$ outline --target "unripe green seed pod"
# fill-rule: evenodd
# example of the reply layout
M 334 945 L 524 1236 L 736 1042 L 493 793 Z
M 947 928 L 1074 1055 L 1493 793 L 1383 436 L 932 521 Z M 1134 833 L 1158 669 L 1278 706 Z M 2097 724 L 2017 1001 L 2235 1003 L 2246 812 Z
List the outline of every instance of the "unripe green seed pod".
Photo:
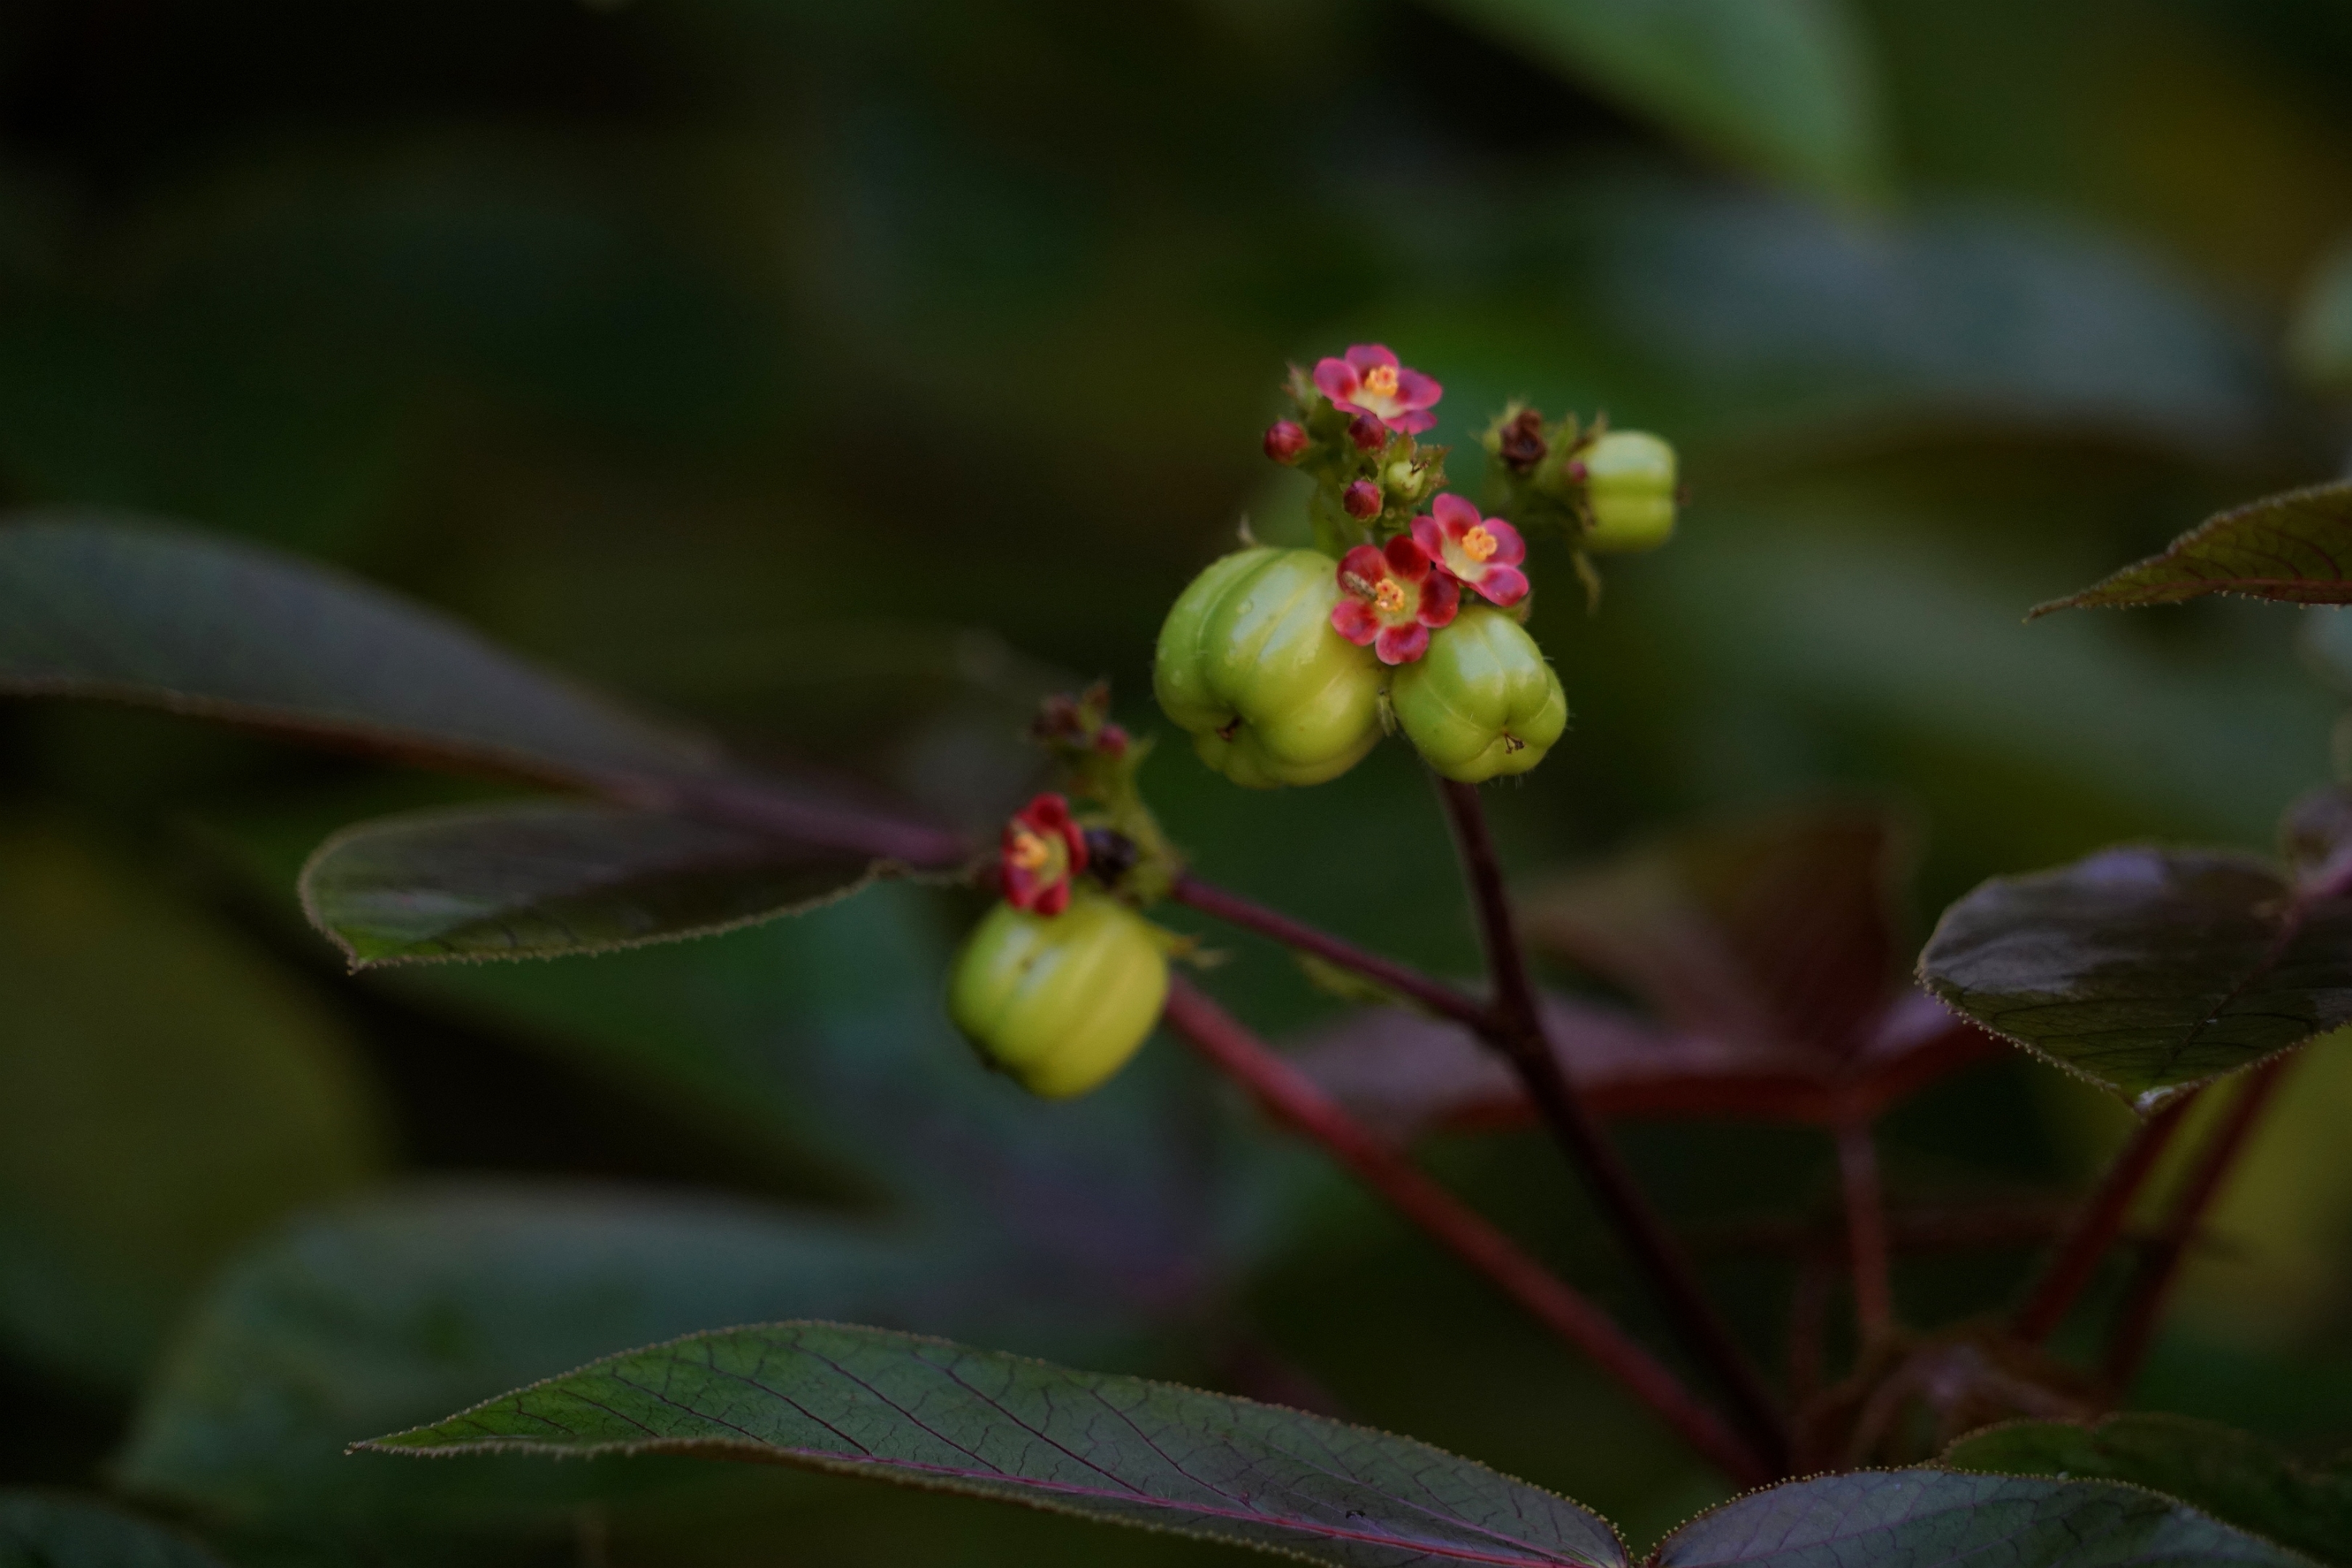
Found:
M 1626 552 L 1652 550 L 1666 542 L 1675 530 L 1678 464 L 1672 446 L 1645 431 L 1612 431 L 1577 456 L 1587 474 L 1586 495 L 1593 523 L 1579 541 L 1582 549 L 1598 552 Z
M 1169 984 L 1168 962 L 1160 932 L 1128 907 L 1100 893 L 1081 891 L 1060 915 L 1045 917 L 1001 902 L 980 922 L 956 962 L 949 989 L 950 1016 L 986 1059 L 1042 1098 L 1059 1099 L 1080 1095 L 1100 1085 L 1129 1059 L 1150 1034 L 1163 1006 Z
M 1451 625 L 1434 631 L 1423 658 L 1395 669 L 1390 697 L 1401 728 L 1433 768 L 1445 778 L 1470 784 L 1525 772 L 1539 762 L 1565 730 L 1569 712 L 1561 685 L 1534 641 L 1510 616 L 1488 607 L 1465 608 Z
M 1379 741 L 1381 667 L 1372 649 L 1350 643 L 1331 627 L 1330 616 L 1340 596 L 1336 562 L 1315 551 L 1258 547 L 1213 562 L 1179 597 L 1160 631 L 1154 668 L 1154 692 L 1170 719 L 1192 734 L 1201 760 L 1239 784 L 1258 788 L 1325 783 L 1352 767 Z

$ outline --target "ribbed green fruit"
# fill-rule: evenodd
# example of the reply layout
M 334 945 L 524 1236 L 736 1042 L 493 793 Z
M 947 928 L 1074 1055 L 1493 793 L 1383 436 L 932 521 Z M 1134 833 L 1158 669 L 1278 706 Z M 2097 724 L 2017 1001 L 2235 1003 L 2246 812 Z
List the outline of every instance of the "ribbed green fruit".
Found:
M 1593 523 L 1579 541 L 1581 548 L 1597 552 L 1629 552 L 1655 549 L 1672 538 L 1676 518 L 1677 460 L 1673 447 L 1658 437 L 1637 430 L 1607 433 L 1578 457 L 1587 471 L 1586 495 Z
M 1202 761 L 1241 785 L 1260 788 L 1324 783 L 1352 767 L 1380 739 L 1379 699 L 1382 670 L 1372 649 L 1353 645 L 1330 627 L 1330 616 L 1340 596 L 1335 561 L 1317 552 L 1261 547 L 1229 554 L 1210 565 L 1181 594 L 1160 630 L 1154 668 L 1154 690 L 1168 717 L 1190 733 Z
M 1080 889 L 1061 914 L 1046 918 L 1001 902 L 980 922 L 955 963 L 949 991 L 950 1016 L 988 1061 L 1041 1097 L 1061 1100 L 1087 1092 L 1111 1077 L 1140 1047 L 1160 1016 L 1169 985 L 1168 958 L 1158 931 L 1128 907 L 1102 894 Z
M 1400 727 L 1434 770 L 1450 780 L 1475 784 L 1496 776 L 1524 773 L 1540 761 L 1564 731 L 1570 713 L 1559 681 L 1529 635 L 1509 616 L 1487 607 L 1465 609 L 1451 626 L 1437 629 L 1423 659 L 1396 668 L 1390 695 Z

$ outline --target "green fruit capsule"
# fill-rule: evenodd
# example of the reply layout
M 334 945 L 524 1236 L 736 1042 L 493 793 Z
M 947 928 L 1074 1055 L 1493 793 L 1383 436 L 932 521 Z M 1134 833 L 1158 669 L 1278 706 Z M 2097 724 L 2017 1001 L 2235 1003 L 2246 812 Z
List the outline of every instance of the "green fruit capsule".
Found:
M 1081 890 L 1060 914 L 1047 918 L 1000 902 L 977 927 L 956 962 L 948 993 L 950 1016 L 988 1061 L 1043 1098 L 1072 1098 L 1097 1087 L 1123 1066 L 1147 1038 L 1161 1011 L 1170 982 L 1167 958 L 1159 931 L 1128 907 L 1104 895 Z
M 1512 617 L 1492 608 L 1465 608 L 1451 626 L 1435 630 L 1423 658 L 1396 668 L 1390 695 L 1400 726 L 1433 768 L 1446 779 L 1471 784 L 1527 771 L 1539 762 L 1565 730 L 1569 712 L 1561 685 L 1534 641 Z
M 1584 550 L 1600 552 L 1627 552 L 1652 550 L 1668 542 L 1674 531 L 1676 514 L 1677 465 L 1675 449 L 1661 438 L 1642 431 L 1606 433 L 1578 457 L 1587 472 L 1586 495 L 1592 522 L 1579 542 Z
M 1350 643 L 1331 628 L 1330 615 L 1341 597 L 1336 562 L 1315 551 L 1260 547 L 1228 555 L 1213 563 L 1180 595 L 1160 631 L 1154 668 L 1154 692 L 1170 719 L 1192 734 L 1201 760 L 1237 784 L 1256 788 L 1320 784 L 1345 773 L 1378 742 L 1381 667 L 1372 649 Z

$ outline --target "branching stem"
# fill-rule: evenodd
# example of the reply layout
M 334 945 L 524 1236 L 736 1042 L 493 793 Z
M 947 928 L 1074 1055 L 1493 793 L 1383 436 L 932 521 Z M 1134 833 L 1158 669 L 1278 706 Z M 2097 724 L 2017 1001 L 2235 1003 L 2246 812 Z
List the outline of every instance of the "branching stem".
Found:
M 2136 1129 L 2063 1237 L 2011 1322 L 2013 1335 L 2029 1343 L 2042 1343 L 2063 1323 L 2121 1234 L 2135 1202 L 2200 1090 L 2192 1089 L 2177 1095 Z
M 1186 873 L 1177 879 L 1170 893 L 1172 899 L 1234 926 L 1254 931 L 1371 980 L 1408 998 L 1435 1015 L 1454 1020 L 1483 1034 L 1495 1026 L 1487 1005 L 1409 966 L 1382 957 Z
M 2294 1058 L 2284 1054 L 2252 1070 L 2236 1091 L 2206 1140 L 2157 1237 L 2145 1249 L 2113 1324 L 2104 1370 L 2109 1387 L 2119 1394 L 2127 1388 L 2143 1363 L 2189 1245 Z
M 1180 977 L 1172 982 L 1164 1021 L 1213 1063 L 1244 1086 L 1275 1118 L 1322 1147 L 1414 1225 L 1482 1275 L 1554 1332 L 1589 1356 L 1732 1479 L 1743 1485 L 1760 1484 L 1777 1472 L 1667 1369 L 1590 1301 L 1525 1254 L 1515 1243 L 1353 1119 L 1321 1089 L 1190 983 Z
M 1496 994 L 1492 1022 L 1484 1037 L 1508 1058 L 1556 1140 L 1583 1179 L 1624 1248 L 1647 1277 L 1678 1336 L 1729 1396 L 1739 1426 L 1781 1474 L 1790 1455 L 1787 1427 L 1754 1368 L 1708 1301 L 1694 1270 L 1571 1084 L 1548 1035 L 1476 786 L 1442 780 L 1440 786 L 1471 889 Z

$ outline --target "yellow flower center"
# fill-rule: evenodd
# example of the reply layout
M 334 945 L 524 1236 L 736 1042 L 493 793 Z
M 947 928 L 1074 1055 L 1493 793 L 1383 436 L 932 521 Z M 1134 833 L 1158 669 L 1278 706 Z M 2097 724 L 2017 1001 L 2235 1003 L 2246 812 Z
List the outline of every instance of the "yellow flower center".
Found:
M 1397 395 L 1399 388 L 1399 374 L 1395 366 L 1377 365 L 1363 374 L 1361 383 L 1364 390 L 1375 397 L 1392 398 Z
M 1491 531 L 1482 524 L 1475 525 L 1466 531 L 1460 542 L 1461 550 L 1475 562 L 1483 563 L 1490 559 L 1499 547 L 1499 542 Z
M 1384 579 L 1377 584 L 1373 594 L 1373 604 L 1383 614 L 1394 614 L 1404 610 L 1407 597 L 1402 587 L 1393 580 Z
M 1034 871 L 1043 867 L 1051 857 L 1051 848 L 1043 837 L 1023 826 L 1015 830 L 1008 856 L 1013 864 L 1023 870 Z

